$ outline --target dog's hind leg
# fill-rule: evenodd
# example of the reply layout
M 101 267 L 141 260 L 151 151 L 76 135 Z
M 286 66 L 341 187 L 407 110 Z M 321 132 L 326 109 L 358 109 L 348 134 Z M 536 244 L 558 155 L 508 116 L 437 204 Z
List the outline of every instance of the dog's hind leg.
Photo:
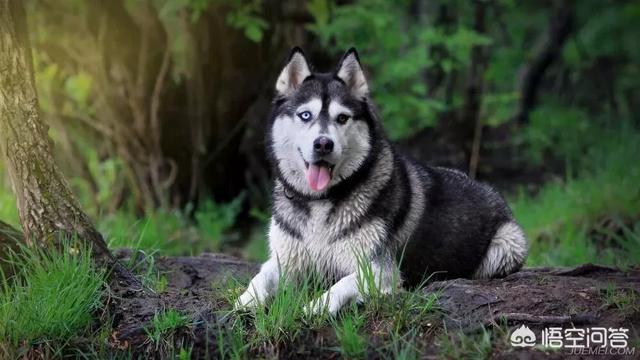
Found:
M 528 246 L 526 238 L 523 231 L 519 225 L 512 220 L 500 226 L 491 242 L 481 263 L 474 273 L 473 278 L 479 279 L 488 278 L 502 277 L 512 273 L 520 269 L 525 261 L 528 251 Z

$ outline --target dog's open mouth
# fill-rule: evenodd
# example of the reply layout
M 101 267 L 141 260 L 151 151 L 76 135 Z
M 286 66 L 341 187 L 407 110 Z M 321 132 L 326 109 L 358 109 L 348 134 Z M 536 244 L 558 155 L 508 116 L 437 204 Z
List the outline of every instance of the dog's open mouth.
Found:
M 332 177 L 334 165 L 324 160 L 320 160 L 315 162 L 311 164 L 305 160 L 306 172 L 306 176 L 309 187 L 314 191 L 321 191 L 325 189 L 328 185 Z

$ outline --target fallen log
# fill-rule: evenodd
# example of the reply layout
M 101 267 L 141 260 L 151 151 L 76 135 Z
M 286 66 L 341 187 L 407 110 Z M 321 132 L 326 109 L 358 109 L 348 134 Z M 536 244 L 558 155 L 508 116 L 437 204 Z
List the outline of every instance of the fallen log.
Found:
M 607 295 L 610 291 L 627 292 L 640 300 L 640 268 L 633 268 L 626 271 L 590 264 L 572 268 L 527 268 L 501 279 L 479 280 L 457 279 L 430 283 L 422 291 L 431 294 L 436 293 L 441 314 L 441 323 L 432 326 L 467 334 L 494 327 L 514 328 L 525 324 L 535 330 L 551 326 L 577 326 L 626 327 L 631 329 L 630 340 L 637 337 L 637 326 L 640 314 L 637 304 L 621 310 Z M 194 355 L 211 354 L 217 351 L 216 329 L 226 326 L 228 313 L 219 310 L 229 309 L 229 303 L 220 299 L 225 297 L 215 285 L 231 278 L 248 279 L 258 271 L 258 266 L 226 255 L 205 254 L 195 257 L 160 257 L 155 260 L 155 266 L 167 279 L 167 289 L 154 297 L 132 296 L 118 300 L 121 306 L 114 306 L 114 334 L 111 339 L 111 345 L 141 354 L 148 355 L 153 353 L 144 328 L 154 316 L 154 309 L 172 308 L 190 316 L 194 320 L 192 328 L 180 334 L 179 342 L 193 345 Z M 275 350 L 278 356 L 300 356 L 300 347 L 305 349 L 305 357 L 335 358 L 335 338 L 323 331 L 315 331 L 299 340 Z M 494 356 L 508 355 L 515 351 L 526 351 L 526 358 L 544 357 L 548 354 L 532 348 L 526 350 L 507 348 L 508 353 L 502 355 L 499 345 Z M 421 347 L 430 355 L 439 355 L 431 345 Z M 433 342 L 433 338 L 426 339 L 428 331 L 415 341 Z M 254 355 L 260 357 L 273 356 L 274 352 L 261 354 L 259 349 Z M 375 343 L 377 334 L 373 332 L 369 335 L 371 343 Z
M 473 332 L 484 326 L 506 321 L 509 324 L 529 324 L 533 326 L 571 324 L 575 325 L 594 324 L 601 326 L 620 326 L 620 313 L 609 308 L 604 298 L 607 291 L 640 293 L 640 269 L 632 269 L 626 272 L 592 264 L 587 264 L 573 268 L 535 268 L 525 269 L 501 279 L 479 280 L 458 279 L 431 283 L 423 291 L 438 293 L 439 304 L 444 311 L 446 325 L 468 332 Z

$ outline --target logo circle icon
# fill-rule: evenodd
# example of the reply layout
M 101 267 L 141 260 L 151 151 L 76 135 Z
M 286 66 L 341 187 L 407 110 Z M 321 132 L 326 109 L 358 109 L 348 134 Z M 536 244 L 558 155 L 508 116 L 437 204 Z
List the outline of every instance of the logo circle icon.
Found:
M 517 347 L 531 347 L 535 346 L 536 342 L 536 337 L 533 331 L 526 326 L 522 324 L 520 327 L 513 331 L 510 337 L 510 342 L 512 346 Z

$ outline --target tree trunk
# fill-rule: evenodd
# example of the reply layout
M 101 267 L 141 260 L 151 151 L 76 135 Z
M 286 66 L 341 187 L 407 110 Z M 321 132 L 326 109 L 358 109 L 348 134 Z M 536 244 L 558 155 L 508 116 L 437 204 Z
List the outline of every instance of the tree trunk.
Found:
M 555 8 L 550 19 L 549 26 L 545 39 L 541 44 L 533 60 L 524 67 L 521 71 L 519 84 L 520 92 L 520 104 L 515 118 L 519 124 L 527 124 L 529 119 L 529 114 L 536 104 L 538 89 L 547 70 L 560 56 L 565 43 L 574 29 L 575 17 L 575 13 L 574 5 L 572 0 L 561 0 Z
M 471 51 L 471 62 L 469 70 L 468 81 L 465 91 L 465 104 L 462 115 L 462 122 L 470 128 L 473 123 L 473 139 L 469 159 L 469 177 L 476 178 L 478 170 L 479 155 L 480 151 L 483 123 L 481 116 L 481 109 L 484 81 L 484 75 L 487 65 L 486 45 L 474 45 Z M 485 22 L 486 4 L 481 1 L 475 1 L 474 23 L 474 31 L 481 35 L 486 35 L 486 26 Z
M 109 251 L 105 242 L 88 217 L 81 209 L 61 171 L 55 164 L 46 125 L 39 118 L 37 97 L 34 83 L 33 68 L 23 5 L 21 1 L 0 0 L 0 149 L 6 162 L 6 167 L 15 193 L 25 241 L 28 245 L 36 244 L 47 247 L 58 245 L 61 237 L 77 237 L 78 240 L 91 247 L 95 261 L 100 265 L 114 266 L 115 274 L 128 282 L 133 279 L 114 259 Z

